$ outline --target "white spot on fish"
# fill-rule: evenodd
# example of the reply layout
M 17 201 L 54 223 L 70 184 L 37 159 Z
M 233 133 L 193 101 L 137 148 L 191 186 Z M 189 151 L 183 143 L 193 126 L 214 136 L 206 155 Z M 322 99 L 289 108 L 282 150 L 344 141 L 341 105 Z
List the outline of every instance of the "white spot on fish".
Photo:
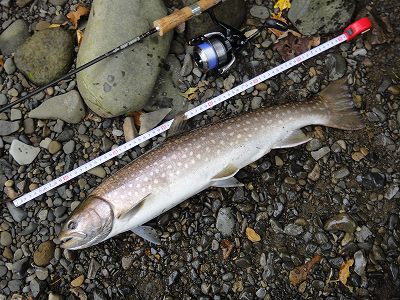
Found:
M 196 156 L 197 159 L 200 159 L 201 157 L 200 153 L 199 155 L 198 153 Z

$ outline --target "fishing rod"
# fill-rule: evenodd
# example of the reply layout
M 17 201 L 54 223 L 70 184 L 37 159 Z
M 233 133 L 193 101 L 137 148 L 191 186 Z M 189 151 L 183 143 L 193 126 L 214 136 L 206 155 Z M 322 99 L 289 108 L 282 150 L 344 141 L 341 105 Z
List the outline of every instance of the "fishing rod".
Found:
M 299 64 L 344 42 L 350 41 L 357 36 L 369 30 L 372 25 L 369 19 L 366 17 L 358 20 L 347 27 L 342 34 L 310 50 L 247 81 L 225 92 L 214 98 L 210 99 L 196 107 L 193 108 L 185 113 L 185 117 L 189 119 L 221 103 L 246 90 Z M 13 201 L 14 205 L 18 207 L 33 199 L 42 195 L 56 187 L 61 185 L 103 163 L 156 136 L 169 129 L 174 120 L 174 118 L 137 137 L 111 150 L 65 174 L 18 198 Z
M 193 17 L 199 15 L 205 11 L 221 2 L 223 0 L 200 0 L 198 2 L 175 11 L 171 14 L 156 20 L 153 23 L 153 28 L 109 51 L 82 65 L 74 69 L 57 79 L 43 86 L 38 88 L 24 96 L 0 108 L 0 113 L 12 107 L 17 104 L 22 102 L 44 90 L 66 79 L 108 57 L 118 53 L 130 46 L 141 41 L 157 32 L 161 37 L 179 25 L 187 21 Z

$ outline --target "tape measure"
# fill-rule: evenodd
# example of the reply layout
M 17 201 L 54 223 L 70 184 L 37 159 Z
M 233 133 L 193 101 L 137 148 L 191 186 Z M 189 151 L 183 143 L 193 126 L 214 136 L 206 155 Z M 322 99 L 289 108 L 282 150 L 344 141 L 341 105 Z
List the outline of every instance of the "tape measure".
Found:
M 317 47 L 306 52 L 274 68 L 251 79 L 216 97 L 211 99 L 204 103 L 186 112 L 185 115 L 187 119 L 191 118 L 215 106 L 220 103 L 225 101 L 257 84 L 285 71 L 327 50 L 341 43 L 352 39 L 359 34 L 368 31 L 371 27 L 371 21 L 367 18 L 362 18 L 346 28 L 343 34 L 322 44 Z M 108 152 L 46 184 L 14 200 L 13 203 L 17 207 L 55 188 L 99 165 L 150 139 L 169 129 L 174 120 L 170 120 L 128 142 L 127 142 Z

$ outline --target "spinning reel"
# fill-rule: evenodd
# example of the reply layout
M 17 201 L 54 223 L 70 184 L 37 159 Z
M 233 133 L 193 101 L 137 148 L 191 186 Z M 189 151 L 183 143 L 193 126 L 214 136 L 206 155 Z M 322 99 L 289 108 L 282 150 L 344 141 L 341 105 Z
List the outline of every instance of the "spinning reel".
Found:
M 196 64 L 203 72 L 207 72 L 211 71 L 220 74 L 224 73 L 232 66 L 235 61 L 235 54 L 238 52 L 252 40 L 263 30 L 267 28 L 274 28 L 285 32 L 288 28 L 287 24 L 281 21 L 273 19 L 267 19 L 260 28 L 248 37 L 241 31 L 225 23 L 218 21 L 213 13 L 209 11 L 209 14 L 214 23 L 221 27 L 223 29 L 223 33 L 219 32 L 211 32 L 195 38 L 189 41 L 189 45 L 194 46 L 193 54 L 193 58 Z

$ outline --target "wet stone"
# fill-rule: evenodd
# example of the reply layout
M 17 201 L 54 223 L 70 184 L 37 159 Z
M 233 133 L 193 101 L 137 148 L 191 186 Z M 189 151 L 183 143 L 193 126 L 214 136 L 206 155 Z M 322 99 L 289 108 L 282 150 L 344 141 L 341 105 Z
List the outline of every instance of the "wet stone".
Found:
M 380 173 L 374 173 L 369 173 L 364 174 L 356 176 L 356 179 L 360 184 L 366 188 L 375 191 L 383 190 L 386 180 L 384 175 Z
M 10 233 L 6 231 L 2 231 L 0 234 L 0 245 L 4 246 L 8 246 L 11 245 L 12 241 L 12 237 Z
M 303 231 L 303 230 L 302 226 L 295 224 L 289 224 L 285 226 L 284 231 L 287 235 L 293 236 L 297 236 L 301 234 Z
M 252 265 L 249 259 L 243 257 L 241 258 L 237 258 L 239 259 L 235 260 L 235 264 L 239 267 L 242 268 L 247 268 L 251 266 Z
M 330 148 L 328 147 L 323 147 L 316 151 L 311 152 L 311 156 L 317 161 L 326 155 L 330 152 Z
M 337 179 L 341 179 L 349 175 L 350 173 L 350 172 L 347 167 L 343 167 L 338 170 L 333 172 L 333 178 Z
M 175 283 L 178 278 L 179 274 L 178 271 L 174 270 L 176 271 L 174 271 L 168 276 L 167 283 L 169 286 Z
M 345 213 L 340 213 L 326 221 L 324 225 L 324 229 L 328 231 L 334 231 L 338 230 L 350 233 L 354 232 L 356 228 L 356 224 L 354 220 L 348 215 Z
M 370 230 L 367 226 L 363 225 L 360 229 L 360 230 L 355 232 L 355 235 L 358 242 L 361 243 L 365 242 L 371 235 L 372 237 L 372 232 Z
M 234 229 L 235 223 L 235 218 L 232 212 L 231 208 L 221 208 L 218 213 L 216 223 L 216 227 L 222 234 L 227 236 L 232 234 Z
M 365 276 L 365 269 L 367 264 L 367 260 L 362 250 L 358 250 L 354 255 L 354 272 L 358 274 L 358 275 L 362 277 Z

